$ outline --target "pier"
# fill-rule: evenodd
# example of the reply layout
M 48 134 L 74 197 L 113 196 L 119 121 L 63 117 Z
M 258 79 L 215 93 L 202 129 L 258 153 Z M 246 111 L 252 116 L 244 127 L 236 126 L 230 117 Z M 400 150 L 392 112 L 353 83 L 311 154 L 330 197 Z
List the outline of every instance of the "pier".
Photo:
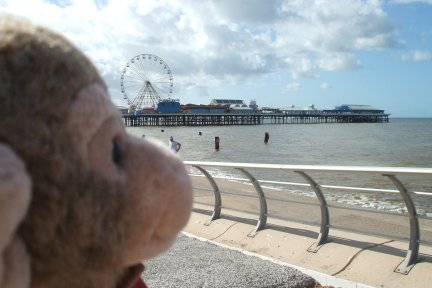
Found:
M 381 113 L 366 113 L 344 112 L 307 111 L 302 111 L 305 113 L 300 113 L 295 113 L 210 113 L 197 114 L 191 113 L 174 113 L 170 114 L 158 113 L 154 113 L 135 115 L 130 114 L 122 115 L 125 126 L 210 126 L 233 125 L 250 125 L 273 124 L 308 124 L 331 123 L 385 123 L 389 121 L 389 114 Z

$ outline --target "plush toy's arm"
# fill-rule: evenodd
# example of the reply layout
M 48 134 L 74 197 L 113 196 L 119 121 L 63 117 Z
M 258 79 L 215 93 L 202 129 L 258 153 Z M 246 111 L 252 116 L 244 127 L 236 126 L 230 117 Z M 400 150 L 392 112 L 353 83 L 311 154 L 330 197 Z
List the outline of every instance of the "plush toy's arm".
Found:
M 30 269 L 29 258 L 23 242 L 16 233 L 17 228 L 25 215 L 30 201 L 31 182 L 23 163 L 15 153 L 7 146 L 0 143 L 0 288 L 20 288 L 29 287 L 30 281 Z

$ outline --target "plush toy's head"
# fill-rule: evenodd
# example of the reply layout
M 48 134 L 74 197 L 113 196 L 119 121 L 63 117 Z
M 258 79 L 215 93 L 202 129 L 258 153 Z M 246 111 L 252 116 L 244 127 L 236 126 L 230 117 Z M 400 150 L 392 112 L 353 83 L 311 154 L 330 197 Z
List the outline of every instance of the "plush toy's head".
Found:
M 0 19 L 0 287 L 129 287 L 141 269 L 141 261 L 159 254 L 170 246 L 189 217 L 192 200 L 190 179 L 181 161 L 174 153 L 147 140 L 135 138 L 127 135 L 119 113 L 110 101 L 105 84 L 90 61 L 64 38 L 54 32 L 2 15 Z

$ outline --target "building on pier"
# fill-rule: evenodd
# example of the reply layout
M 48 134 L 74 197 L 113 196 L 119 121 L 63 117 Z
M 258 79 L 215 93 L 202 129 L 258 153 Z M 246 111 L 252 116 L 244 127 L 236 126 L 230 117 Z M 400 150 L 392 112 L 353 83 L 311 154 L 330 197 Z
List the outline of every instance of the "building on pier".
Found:
M 226 112 L 235 113 L 252 113 L 256 111 L 257 110 L 247 105 L 243 100 L 235 99 L 212 99 L 210 103 L 210 105 L 220 106 L 224 107 L 228 107 L 230 109 Z M 254 104 L 256 107 L 256 100 Z
M 181 108 L 180 101 L 177 99 L 164 99 L 158 103 L 157 110 L 158 113 L 179 113 L 181 112 Z
M 293 105 L 290 106 L 286 108 L 283 108 L 279 109 L 281 113 L 293 115 L 307 115 L 316 114 L 318 110 L 316 108 L 314 104 L 310 104 L 309 106 L 305 107 L 297 107 Z
M 210 105 L 217 105 L 222 106 L 229 105 L 227 106 L 234 105 L 246 105 L 246 104 L 243 100 L 235 99 L 212 99 L 210 103 Z
M 344 104 L 340 106 L 336 106 L 335 109 L 331 110 L 323 110 L 323 113 L 341 113 L 362 114 L 383 114 L 384 110 L 376 108 L 370 105 L 347 104 L 346 104 Z
M 182 106 L 182 109 L 183 113 L 201 114 L 212 113 L 225 113 L 229 112 L 229 105 L 207 105 L 187 104 Z

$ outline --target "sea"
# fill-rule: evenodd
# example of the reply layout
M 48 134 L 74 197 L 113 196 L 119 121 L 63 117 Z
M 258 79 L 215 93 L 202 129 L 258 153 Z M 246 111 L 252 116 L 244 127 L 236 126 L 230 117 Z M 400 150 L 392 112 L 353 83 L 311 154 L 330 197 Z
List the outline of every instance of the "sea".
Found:
M 388 123 L 331 123 L 309 124 L 275 124 L 232 126 L 131 127 L 127 127 L 128 133 L 140 138 L 155 139 L 167 145 L 170 135 L 182 145 L 179 154 L 182 160 L 300 165 L 318 165 L 388 167 L 411 167 L 432 168 L 432 118 L 390 118 Z M 405 207 L 398 193 L 367 193 L 343 190 L 326 196 L 331 200 L 369 208 L 380 209 L 398 213 L 406 213 Z M 388 178 L 380 176 L 345 175 L 332 173 L 334 174 L 314 175 L 314 179 L 321 185 L 332 185 L 396 190 Z M 425 192 L 432 192 L 432 177 L 400 177 L 410 191 Z M 258 179 L 302 182 L 298 175 L 279 174 L 273 171 L 253 171 L 253 175 Z M 430 197 L 423 195 L 414 198 L 418 214 L 432 219 L 432 193 Z M 238 171 L 214 168 L 209 170 L 213 175 L 234 180 L 241 176 Z M 272 188 L 313 197 L 314 195 L 309 189 L 298 187 L 288 188 L 276 185 L 269 185 Z M 219 137 L 219 149 L 215 150 L 215 137 Z M 264 143 L 265 132 L 269 134 L 269 143 Z

